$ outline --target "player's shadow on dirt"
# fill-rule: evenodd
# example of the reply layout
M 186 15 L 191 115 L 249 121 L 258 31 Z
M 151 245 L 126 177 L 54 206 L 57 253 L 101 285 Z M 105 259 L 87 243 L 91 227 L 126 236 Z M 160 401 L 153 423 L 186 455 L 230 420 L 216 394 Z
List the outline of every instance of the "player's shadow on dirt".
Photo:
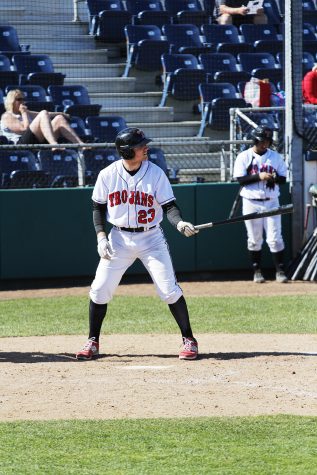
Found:
M 8 362 L 20 364 L 18 363 L 42 363 L 63 362 L 67 362 L 76 361 L 74 354 L 60 354 L 37 352 L 0 352 L 0 363 Z
M 254 358 L 264 356 L 271 356 L 275 357 L 284 356 L 317 356 L 317 353 L 303 352 L 233 352 L 227 353 L 218 353 L 200 354 L 200 359 L 207 359 L 224 360 L 241 359 Z
M 17 364 L 26 363 L 34 364 L 35 363 L 49 363 L 74 362 L 78 363 L 73 353 L 60 353 L 24 352 L 0 352 L 0 363 L 4 363 L 8 362 Z M 228 353 L 203 353 L 199 354 L 198 360 L 207 360 L 205 359 L 222 360 L 243 359 L 254 358 L 264 356 L 271 356 L 275 357 L 284 356 L 317 356 L 317 353 L 303 352 L 232 352 Z M 141 360 L 139 359 L 157 358 L 158 360 L 165 359 L 171 359 L 175 360 L 177 358 L 177 354 L 101 354 L 95 359 L 108 359 L 109 363 L 122 362 L 131 362 L 136 359 Z

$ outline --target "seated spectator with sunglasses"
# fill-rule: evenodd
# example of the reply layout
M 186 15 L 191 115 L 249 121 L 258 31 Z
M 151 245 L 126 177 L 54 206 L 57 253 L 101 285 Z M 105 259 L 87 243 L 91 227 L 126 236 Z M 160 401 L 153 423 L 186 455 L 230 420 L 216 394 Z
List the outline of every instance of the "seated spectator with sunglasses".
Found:
M 6 111 L 1 115 L 1 128 L 4 136 L 15 144 L 47 144 L 58 145 L 58 138 L 63 138 L 72 143 L 84 144 L 71 127 L 68 122 L 69 115 L 61 112 L 49 112 L 45 110 L 38 112 L 29 110 L 25 104 L 25 99 L 23 93 L 19 89 L 15 89 L 8 92 L 4 102 Z

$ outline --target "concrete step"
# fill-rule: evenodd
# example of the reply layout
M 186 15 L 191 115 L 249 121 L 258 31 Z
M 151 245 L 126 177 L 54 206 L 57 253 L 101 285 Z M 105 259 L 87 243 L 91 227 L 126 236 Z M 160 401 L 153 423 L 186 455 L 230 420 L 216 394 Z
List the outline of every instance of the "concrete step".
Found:
M 183 169 L 220 169 L 221 163 L 221 153 L 192 153 L 166 153 L 165 156 L 169 163 L 171 164 L 172 168 Z
M 95 93 L 91 93 L 90 96 L 91 100 L 103 106 L 103 108 L 120 107 L 146 107 L 153 106 L 153 107 L 158 105 L 161 97 L 161 93 L 153 92 L 145 92 L 143 93 L 109 93 L 105 94 Z
M 52 48 L 53 44 L 56 51 L 62 51 L 67 48 L 67 50 L 82 50 L 82 51 L 94 49 L 95 45 L 94 38 L 87 35 L 83 35 L 61 36 L 55 37 L 50 35 L 48 36 L 41 36 L 31 34 L 33 35 L 23 35 L 19 36 L 20 42 L 24 44 L 31 44 L 31 52 L 34 53 Z
M 55 68 L 55 64 L 64 65 L 69 65 L 74 64 L 74 65 L 85 62 L 85 66 L 89 64 L 108 64 L 108 51 L 105 49 L 99 49 L 85 50 L 84 53 L 81 51 L 69 51 L 71 50 L 58 51 L 52 50 L 51 48 L 47 50 L 42 50 L 37 53 L 42 54 L 47 54 L 51 59 Z
M 25 17 L 27 9 L 23 6 L 5 6 L 1 4 L 0 9 L 0 14 L 1 24 L 8 24 L 13 25 L 14 20 L 19 19 L 21 19 Z
M 151 123 L 141 123 L 129 123 L 128 125 L 132 127 L 139 127 L 152 139 L 158 138 L 188 137 L 192 137 L 197 135 L 199 128 L 200 122 L 185 122 Z
M 151 123 L 164 123 L 173 121 L 173 109 L 169 107 L 164 108 L 152 107 L 114 107 L 108 108 L 109 107 L 101 109 L 100 115 L 118 115 L 123 117 L 128 122 L 133 121 L 137 121 Z
M 57 35 L 62 38 L 66 38 L 70 36 L 77 35 L 88 35 L 88 22 L 84 22 L 78 23 L 70 21 L 60 21 L 52 20 L 54 21 L 23 20 L 19 20 L 17 16 L 13 16 L 10 24 L 16 28 L 18 32 L 19 36 L 27 36 L 32 35 L 36 32 L 36 35 L 47 35 L 56 37 Z M 1 14 L 1 7 L 0 9 L 0 16 Z
M 71 77 L 79 77 L 83 76 L 86 78 L 90 78 L 121 77 L 124 69 L 125 65 L 124 63 L 111 64 L 91 64 L 87 65 L 82 62 L 83 56 L 80 64 L 72 64 L 54 63 L 54 69 L 67 75 Z
M 206 138 L 192 137 L 186 137 L 168 137 L 154 138 L 154 140 L 151 144 L 151 146 L 161 148 L 166 156 L 170 155 L 175 157 L 188 156 L 192 160 L 194 156 L 201 154 L 205 154 L 210 155 L 211 147 L 210 141 Z
M 67 84 L 80 84 L 86 87 L 89 93 L 104 93 L 113 92 L 111 93 L 133 92 L 135 89 L 135 78 L 97 78 L 75 77 L 66 77 L 64 83 Z
M 172 174 L 176 176 L 179 180 L 179 183 L 191 183 L 196 182 L 200 183 L 205 182 L 213 182 L 226 181 L 221 179 L 221 171 L 218 169 L 194 169 L 190 171 L 186 169 L 180 169 L 176 171 L 172 170 Z
M 65 21 L 67 20 L 72 21 L 74 17 L 74 9 L 72 1 L 56 0 L 53 3 L 46 0 L 29 1 L 21 0 L 1 0 L 1 8 L 12 8 L 12 4 L 14 3 L 14 8 L 25 8 L 25 18 L 32 20 L 39 20 L 39 21 L 47 19 L 57 21 Z M 77 4 L 81 19 L 85 21 L 87 20 L 87 7 L 85 2 L 81 2 Z

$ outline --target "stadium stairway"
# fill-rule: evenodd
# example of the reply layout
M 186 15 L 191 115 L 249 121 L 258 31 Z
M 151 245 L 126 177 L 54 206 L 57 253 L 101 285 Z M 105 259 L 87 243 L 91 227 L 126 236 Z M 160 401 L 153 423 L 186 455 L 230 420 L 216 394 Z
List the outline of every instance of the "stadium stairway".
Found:
M 125 45 L 97 43 L 88 33 L 88 21 L 72 22 L 73 16 L 72 2 L 55 1 L 53 9 L 47 0 L 29 1 L 16 0 L 11 16 L 8 12 L 8 23 L 17 29 L 21 43 L 30 44 L 32 53 L 48 54 L 53 62 L 55 71 L 66 73 L 65 84 L 81 84 L 87 88 L 92 103 L 102 104 L 101 115 L 122 115 L 130 126 L 141 127 L 154 141 L 152 146 L 161 146 L 164 150 L 169 167 L 178 170 L 181 181 L 195 181 L 195 176 L 203 175 L 210 181 L 220 181 L 220 158 L 219 147 L 212 147 L 205 142 L 209 139 L 218 140 L 228 139 L 228 132 L 207 130 L 206 137 L 197 138 L 201 116 L 193 114 L 192 105 L 186 102 L 172 100 L 168 107 L 157 107 L 160 102 L 162 87 L 155 84 L 155 74 L 132 70 L 128 78 L 121 77 L 125 64 Z M 81 19 L 87 20 L 87 14 L 84 3 L 79 3 Z M 14 11 L 17 7 L 25 9 L 24 15 L 16 15 Z M 10 8 L 10 3 L 6 2 L 5 8 Z M 51 20 L 46 22 L 43 18 Z

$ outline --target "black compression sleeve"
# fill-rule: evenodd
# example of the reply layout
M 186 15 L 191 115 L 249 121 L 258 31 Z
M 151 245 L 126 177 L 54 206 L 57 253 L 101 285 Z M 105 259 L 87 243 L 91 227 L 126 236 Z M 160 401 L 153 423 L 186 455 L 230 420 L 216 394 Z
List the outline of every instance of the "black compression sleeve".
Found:
M 260 180 L 259 174 L 254 174 L 252 175 L 246 175 L 241 177 L 237 177 L 237 180 L 241 186 L 244 186 L 253 183 L 259 182 Z
M 175 227 L 177 227 L 177 225 L 181 220 L 182 222 L 182 218 L 180 210 L 175 201 L 170 201 L 172 202 L 167 203 L 162 206 L 162 208 L 167 217 L 168 221 Z
M 97 234 L 102 231 L 105 231 L 106 216 L 107 204 L 100 204 L 93 201 L 93 222 L 96 234 Z

